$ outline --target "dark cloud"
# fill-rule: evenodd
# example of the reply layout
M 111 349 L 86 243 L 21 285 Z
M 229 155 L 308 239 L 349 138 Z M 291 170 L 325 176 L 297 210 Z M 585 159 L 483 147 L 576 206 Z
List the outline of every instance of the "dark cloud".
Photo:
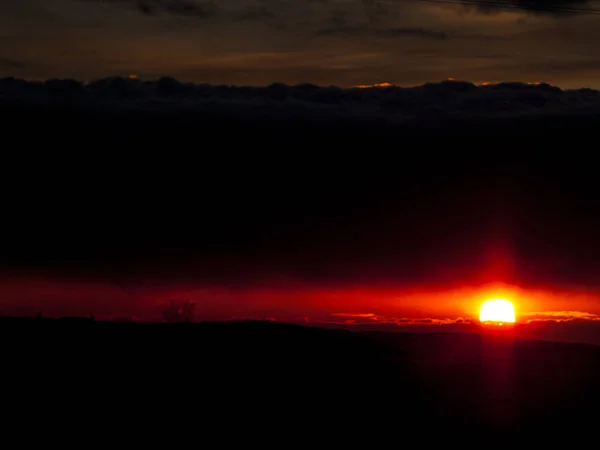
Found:
M 586 0 L 504 0 L 497 1 L 489 0 L 465 0 L 460 2 L 470 7 L 474 7 L 483 12 L 490 14 L 511 10 L 524 11 L 538 15 L 550 15 L 558 17 L 562 17 L 578 14 L 585 14 L 594 13 L 594 1 Z M 595 10 L 595 13 L 600 13 L 600 10 Z
M 445 40 L 449 38 L 448 34 L 444 32 L 415 27 L 381 28 L 374 29 L 370 27 L 366 27 L 353 25 L 343 25 L 321 29 L 316 32 L 316 35 L 321 36 L 339 35 L 363 37 L 369 35 L 380 37 L 387 37 L 391 38 L 404 37 L 417 37 L 426 39 Z
M 82 0 L 87 2 L 111 4 L 118 4 L 135 8 L 144 14 L 151 15 L 163 13 L 180 16 L 187 16 L 199 18 L 209 18 L 214 17 L 217 13 L 217 9 L 214 3 L 207 1 L 185 0 Z
M 376 27 L 382 18 L 390 15 L 391 11 L 388 4 L 379 0 L 361 0 L 365 13 L 368 19 L 371 26 Z
M 381 113 L 393 119 L 434 117 L 505 116 L 528 114 L 562 114 L 584 110 L 600 112 L 600 92 L 588 89 L 572 90 L 563 90 L 547 84 L 503 83 L 478 86 L 469 82 L 447 81 L 408 88 L 391 86 L 372 88 L 352 88 L 324 87 L 307 84 L 294 86 L 276 83 L 266 87 L 246 87 L 202 85 L 180 82 L 172 78 L 163 78 L 157 81 L 146 81 L 116 77 L 99 80 L 86 84 L 71 80 L 49 80 L 43 83 L 25 81 L 11 78 L 0 80 L 0 93 L 5 99 L 13 98 L 23 102 L 61 102 L 66 98 L 72 98 L 83 106 L 101 104 L 122 108 L 125 100 L 128 108 L 155 108 L 175 110 L 192 108 L 201 111 L 217 107 L 232 114 L 245 114 L 251 110 L 260 110 L 260 114 L 288 115 L 295 116 L 299 114 L 336 116 L 361 115 L 372 115 L 374 106 Z
M 15 59 L 10 58 L 0 57 L 0 67 L 4 67 L 16 69 L 20 69 L 24 68 L 28 66 L 28 64 L 23 61 Z
M 414 0 L 433 3 L 450 4 L 461 4 L 469 8 L 474 8 L 481 12 L 488 14 L 495 14 L 510 11 L 524 11 L 536 15 L 549 15 L 559 17 L 566 17 L 579 14 L 600 14 L 597 0 L 552 0 L 548 1 L 542 0 L 469 0 Z M 403 2 L 398 1 L 386 2 L 378 0 L 362 0 L 363 11 L 371 27 L 376 28 L 392 16 L 397 17 L 398 9 L 404 7 Z M 329 4 L 329 0 L 324 0 L 323 4 Z
M 268 3 L 263 2 L 261 5 L 242 8 L 228 12 L 226 16 L 229 19 L 235 22 L 252 22 L 261 23 L 270 28 L 276 30 L 286 30 L 290 25 L 272 9 Z
M 162 1 L 157 3 L 158 7 L 171 14 L 187 16 L 191 16 L 203 18 L 208 17 L 213 17 L 216 13 L 216 8 L 214 4 L 210 2 L 199 3 L 189 0 L 172 0 L 168 1 Z
M 430 30 L 422 28 L 408 28 L 394 28 L 380 29 L 376 30 L 377 35 L 381 36 L 390 37 L 411 36 L 434 39 L 438 39 L 443 40 L 449 37 L 447 33 L 439 31 Z
M 121 5 L 125 7 L 135 8 L 145 15 L 159 15 L 159 14 L 200 19 L 209 19 L 216 18 L 227 19 L 236 22 L 260 22 L 271 28 L 280 30 L 286 28 L 285 20 L 279 15 L 285 10 L 280 3 L 268 1 L 259 1 L 250 6 L 242 6 L 228 10 L 221 8 L 214 2 L 210 0 L 79 0 L 81 1 Z
M 550 59 L 539 61 L 525 61 L 521 63 L 505 64 L 503 67 L 507 70 L 517 71 L 521 70 L 525 70 L 536 73 L 552 73 L 556 74 L 574 72 L 582 73 L 600 71 L 600 60 L 589 58 L 576 57 L 569 60 L 561 61 L 554 61 Z
M 263 21 L 268 22 L 276 18 L 276 14 L 272 11 L 265 5 L 261 6 L 248 8 L 243 9 L 234 15 L 234 19 L 235 18 L 241 21 Z

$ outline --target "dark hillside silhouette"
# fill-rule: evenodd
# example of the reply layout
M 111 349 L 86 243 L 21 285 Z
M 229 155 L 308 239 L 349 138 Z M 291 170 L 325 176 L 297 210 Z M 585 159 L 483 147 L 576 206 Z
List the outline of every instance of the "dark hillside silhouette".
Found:
M 467 433 L 472 437 L 493 436 L 496 443 L 535 437 L 541 442 L 549 438 L 548 429 L 564 435 L 592 425 L 595 416 L 589 412 L 600 398 L 598 379 L 600 372 L 600 348 L 592 346 L 541 342 L 475 334 L 412 334 L 356 333 L 263 322 L 176 324 L 146 324 L 3 319 L 0 323 L 1 338 L 6 342 L 4 378 L 13 387 L 8 395 L 12 401 L 23 403 L 53 398 L 65 405 L 77 400 L 79 414 L 84 414 L 88 422 L 98 425 L 109 411 L 112 423 L 131 417 L 163 425 L 185 423 L 207 433 L 234 433 L 229 439 L 251 443 L 265 433 L 276 436 L 295 432 L 310 440 L 337 436 L 341 443 L 351 439 L 357 428 L 368 434 L 378 432 L 401 433 L 401 429 L 433 434 L 432 441 L 456 433 Z M 48 424 L 54 423 L 55 417 L 48 417 Z

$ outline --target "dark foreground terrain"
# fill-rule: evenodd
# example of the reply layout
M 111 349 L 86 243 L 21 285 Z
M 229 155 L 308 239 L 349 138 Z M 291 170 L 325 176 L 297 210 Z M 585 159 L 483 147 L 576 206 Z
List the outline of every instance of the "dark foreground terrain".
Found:
M 595 425 L 599 397 L 600 347 L 515 339 L 508 334 L 425 334 L 357 333 L 261 322 L 177 324 L 102 323 L 84 319 L 44 320 L 4 320 L 0 324 L 2 348 L 3 406 L 8 424 L 14 422 L 34 437 L 50 435 L 80 439 L 83 445 L 93 440 L 149 441 L 200 443 L 291 446 L 307 440 L 317 445 L 328 441 L 336 444 L 365 442 L 369 446 L 447 442 L 456 439 L 472 446 L 483 439 L 492 446 L 518 438 L 537 443 L 568 435 L 570 440 L 581 438 Z

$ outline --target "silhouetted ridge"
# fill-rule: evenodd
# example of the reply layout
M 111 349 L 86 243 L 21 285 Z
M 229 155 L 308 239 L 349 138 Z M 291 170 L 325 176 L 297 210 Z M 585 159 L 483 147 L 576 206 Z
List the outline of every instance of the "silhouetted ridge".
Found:
M 251 442 L 268 431 L 314 439 L 336 436 L 340 439 L 355 439 L 354 434 L 370 434 L 382 429 L 389 433 L 428 432 L 441 439 L 462 432 L 479 439 L 486 431 L 495 442 L 539 435 L 538 442 L 548 437 L 547 430 L 555 428 L 561 433 L 571 433 L 594 424 L 595 415 L 589 412 L 600 398 L 597 380 L 600 371 L 598 347 L 539 342 L 475 334 L 429 335 L 356 333 L 261 322 L 182 324 L 138 324 L 33 320 L 1 323 L 0 336 L 4 343 L 5 382 L 11 386 L 4 398 L 5 406 L 34 402 L 66 405 L 84 397 L 76 412 L 93 424 L 102 418 L 111 404 L 111 424 L 121 420 L 129 424 L 132 416 L 146 424 L 159 424 L 156 434 L 171 432 L 184 418 L 220 435 Z M 48 414 L 45 423 L 62 420 L 62 416 Z

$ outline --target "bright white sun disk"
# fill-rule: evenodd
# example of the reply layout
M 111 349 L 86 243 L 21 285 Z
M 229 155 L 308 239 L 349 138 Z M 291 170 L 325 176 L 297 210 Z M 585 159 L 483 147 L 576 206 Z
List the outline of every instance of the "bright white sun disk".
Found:
M 480 310 L 480 322 L 494 322 L 513 323 L 516 321 L 513 303 L 504 299 L 492 299 L 494 300 L 489 300 L 483 303 Z

